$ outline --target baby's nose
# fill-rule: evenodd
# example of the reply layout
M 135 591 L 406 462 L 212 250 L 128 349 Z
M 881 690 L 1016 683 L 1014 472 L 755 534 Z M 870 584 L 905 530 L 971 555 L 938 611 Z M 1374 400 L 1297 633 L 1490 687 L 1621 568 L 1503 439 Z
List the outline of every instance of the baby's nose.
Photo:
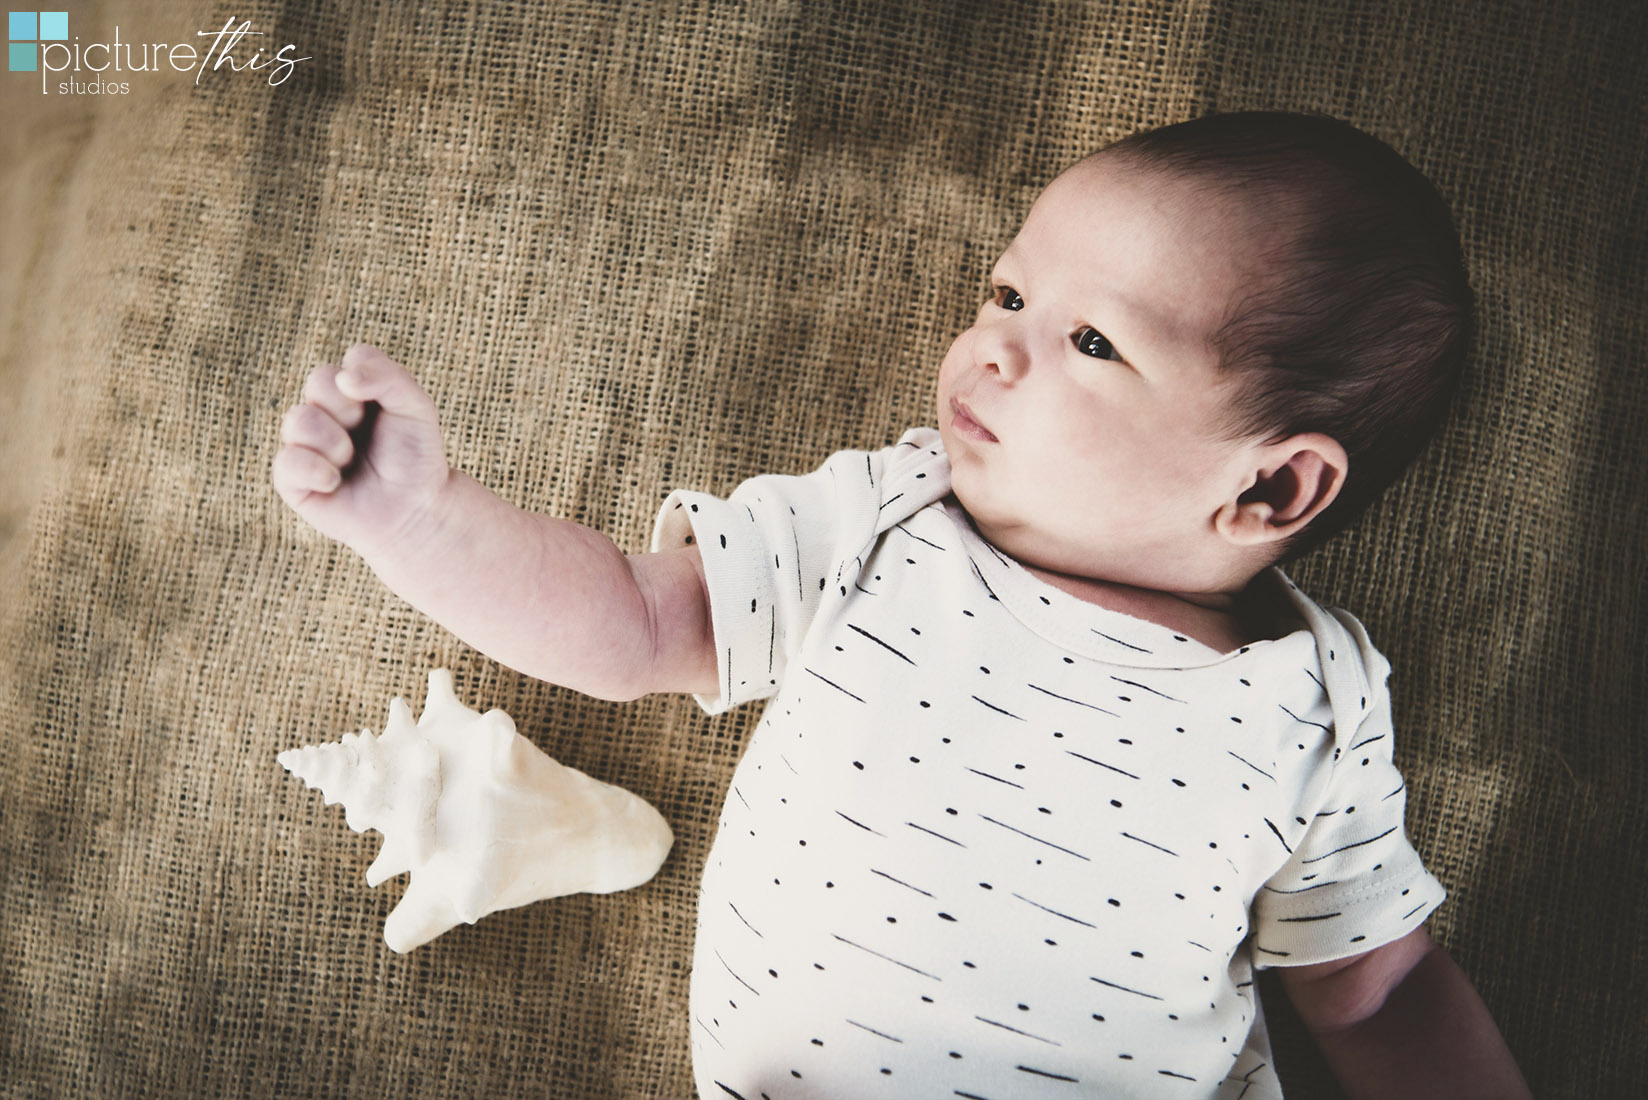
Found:
M 979 342 L 976 353 L 976 360 L 983 369 L 1000 375 L 1010 381 L 1023 375 L 1029 366 L 1029 352 L 1022 341 L 1007 334 L 1001 334 Z

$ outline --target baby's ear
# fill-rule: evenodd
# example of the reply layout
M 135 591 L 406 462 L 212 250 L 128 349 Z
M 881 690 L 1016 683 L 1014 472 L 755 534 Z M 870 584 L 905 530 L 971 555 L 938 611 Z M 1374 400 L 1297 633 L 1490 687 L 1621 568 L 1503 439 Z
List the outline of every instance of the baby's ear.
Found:
M 1236 498 L 1227 502 L 1213 518 L 1217 531 L 1232 542 L 1246 547 L 1282 541 L 1300 533 L 1306 525 L 1332 503 L 1342 489 L 1348 469 L 1348 456 L 1338 441 L 1320 433 L 1303 433 L 1255 447 L 1248 482 Z

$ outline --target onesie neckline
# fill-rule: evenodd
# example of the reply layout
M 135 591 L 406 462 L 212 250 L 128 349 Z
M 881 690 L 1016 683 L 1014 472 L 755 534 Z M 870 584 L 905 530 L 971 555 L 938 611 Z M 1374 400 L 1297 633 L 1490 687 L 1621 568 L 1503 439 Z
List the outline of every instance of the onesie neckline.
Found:
M 1113 665 L 1142 668 L 1181 669 L 1205 667 L 1244 655 L 1281 639 L 1261 639 L 1225 653 L 1160 624 L 1081 600 L 1034 575 L 1016 560 L 985 540 L 955 496 L 947 495 L 939 502 L 958 532 L 960 540 L 984 585 L 1013 616 L 1033 632 L 1073 653 Z M 1291 586 L 1279 569 L 1270 569 L 1281 592 L 1290 593 Z M 1302 625 L 1290 634 L 1309 630 Z

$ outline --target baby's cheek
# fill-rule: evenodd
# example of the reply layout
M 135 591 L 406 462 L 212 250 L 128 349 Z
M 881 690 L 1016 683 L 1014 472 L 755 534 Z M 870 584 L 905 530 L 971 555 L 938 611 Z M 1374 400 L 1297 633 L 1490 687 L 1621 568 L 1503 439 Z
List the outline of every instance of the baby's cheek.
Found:
M 939 375 L 943 383 L 952 384 L 963 368 L 972 361 L 972 344 L 974 337 L 974 330 L 970 328 L 959 333 L 949 346 L 940 365 Z

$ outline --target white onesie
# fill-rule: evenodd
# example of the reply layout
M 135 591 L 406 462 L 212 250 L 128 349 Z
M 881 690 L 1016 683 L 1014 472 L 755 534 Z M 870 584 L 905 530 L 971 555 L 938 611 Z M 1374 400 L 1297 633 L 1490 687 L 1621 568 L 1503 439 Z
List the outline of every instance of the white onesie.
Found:
M 1320 609 L 1274 569 L 1269 575 L 1301 624 L 1292 634 L 1223 654 L 1168 629 L 1080 601 L 1043 582 L 983 541 L 953 497 L 938 432 L 918 427 L 881 452 L 840 451 L 809 476 L 756 476 L 725 499 L 677 490 L 661 506 L 652 549 L 699 544 L 709 589 L 721 691 L 697 699 L 710 714 L 752 699 L 772 697 L 735 773 L 702 884 L 691 998 L 695 1079 L 701 1097 L 763 1099 L 1280 1096 L 1252 983 L 1254 966 L 1312 964 L 1366 951 L 1415 929 L 1445 896 L 1403 833 L 1404 784 L 1393 764 L 1385 663 L 1352 616 Z

